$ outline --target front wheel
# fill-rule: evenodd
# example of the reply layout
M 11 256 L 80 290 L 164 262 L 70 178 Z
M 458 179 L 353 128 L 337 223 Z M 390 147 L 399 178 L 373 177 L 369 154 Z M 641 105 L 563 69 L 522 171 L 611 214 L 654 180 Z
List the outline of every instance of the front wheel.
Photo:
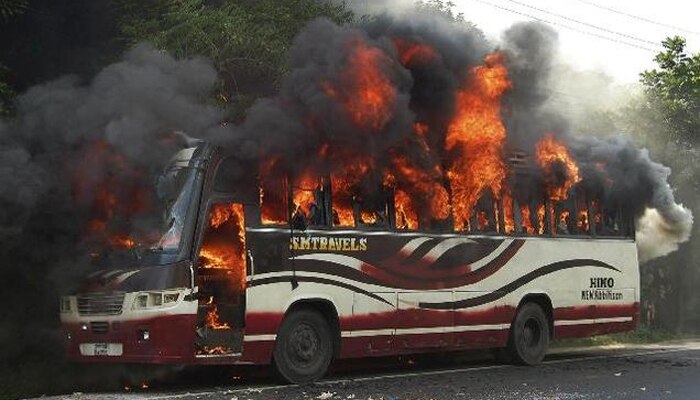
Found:
M 508 346 L 509 351 L 515 362 L 522 365 L 536 365 L 541 363 L 547 351 L 550 339 L 549 328 L 549 322 L 545 313 L 539 305 L 535 303 L 525 303 L 519 310 L 512 324 Z
M 331 362 L 333 349 L 331 331 L 327 322 L 321 314 L 313 310 L 303 309 L 293 312 L 284 319 L 276 340 L 273 356 L 273 365 L 276 375 L 285 382 L 294 383 L 306 383 L 315 381 L 325 375 Z

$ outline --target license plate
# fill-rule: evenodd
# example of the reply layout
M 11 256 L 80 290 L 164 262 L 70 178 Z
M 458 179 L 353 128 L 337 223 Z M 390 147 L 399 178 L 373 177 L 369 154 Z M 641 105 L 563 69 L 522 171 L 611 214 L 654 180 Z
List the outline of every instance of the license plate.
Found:
M 105 343 L 97 343 L 95 344 L 94 345 L 94 351 L 93 355 L 98 356 L 105 356 L 109 355 L 109 344 Z
M 86 356 L 123 356 L 123 345 L 120 343 L 84 343 L 80 345 L 80 351 L 81 355 Z

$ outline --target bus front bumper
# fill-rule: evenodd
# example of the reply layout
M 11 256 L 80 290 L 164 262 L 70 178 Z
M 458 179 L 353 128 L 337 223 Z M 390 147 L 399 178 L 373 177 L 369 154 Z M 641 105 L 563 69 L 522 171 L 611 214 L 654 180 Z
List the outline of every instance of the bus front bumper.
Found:
M 189 362 L 194 359 L 194 352 L 196 315 L 167 315 L 144 319 L 128 320 L 91 318 L 78 321 L 66 322 L 62 324 L 67 355 L 70 360 L 80 362 L 135 363 L 143 363 L 164 364 Z

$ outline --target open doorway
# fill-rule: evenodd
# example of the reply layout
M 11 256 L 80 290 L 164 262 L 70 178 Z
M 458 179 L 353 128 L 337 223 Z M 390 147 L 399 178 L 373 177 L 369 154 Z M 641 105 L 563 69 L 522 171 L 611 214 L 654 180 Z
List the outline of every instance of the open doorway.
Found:
M 246 262 L 245 228 L 244 205 L 230 202 L 213 203 L 209 210 L 203 237 L 196 264 L 199 293 L 199 301 L 197 331 L 197 356 L 207 356 L 239 354 L 241 350 L 245 308 Z

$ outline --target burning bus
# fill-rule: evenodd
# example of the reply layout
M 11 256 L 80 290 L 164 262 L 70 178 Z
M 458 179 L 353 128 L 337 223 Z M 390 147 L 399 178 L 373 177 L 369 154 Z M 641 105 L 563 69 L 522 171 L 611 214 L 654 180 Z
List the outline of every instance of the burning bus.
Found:
M 241 179 L 241 160 L 204 141 L 191 143 L 177 153 L 156 180 L 155 191 L 163 207 L 157 211 L 160 229 L 146 241 L 134 238 L 125 244 L 112 267 L 91 272 L 78 291 L 60 299 L 61 318 L 69 359 L 84 362 L 175 364 L 271 364 L 284 381 L 305 383 L 322 377 L 334 359 L 480 348 L 500 349 L 517 363 L 533 365 L 543 361 L 550 340 L 633 330 L 638 323 L 639 273 L 632 215 L 622 207 L 606 204 L 580 187 L 573 158 L 553 137 L 544 136 L 533 156 L 513 149 L 504 164 L 504 186 L 492 190 L 469 192 L 460 189 L 454 175 L 451 193 L 445 196 L 428 178 L 416 179 L 417 184 L 429 186 L 430 197 L 414 199 L 400 179 L 387 173 L 368 187 L 360 182 L 362 164 L 322 176 L 309 173 L 286 176 L 272 173 L 274 161 L 263 160 Z M 519 181 L 528 182 L 534 168 L 553 169 L 555 160 L 558 168 L 568 169 L 570 178 L 525 201 L 512 197 Z M 418 212 L 416 201 L 426 201 L 433 214 Z
M 634 222 L 657 194 L 654 184 L 640 178 L 627 185 L 628 172 L 643 165 L 628 153 L 583 146 L 576 148 L 559 132 L 538 131 L 512 122 L 507 129 L 504 119 L 519 110 L 502 110 L 503 94 L 519 88 L 509 78 L 504 53 L 485 54 L 482 64 L 447 65 L 452 59 L 418 37 L 393 36 L 377 41 L 355 30 L 317 20 L 297 40 L 311 45 L 298 47 L 295 66 L 278 98 L 257 102 L 234 137 L 241 140 L 227 147 L 189 139 L 158 176 L 153 191 L 157 207 L 150 207 L 142 238 L 128 230 L 105 241 L 120 248 L 94 257 L 98 266 L 77 291 L 60 299 L 68 357 L 81 362 L 176 364 L 269 364 L 287 382 L 309 382 L 324 376 L 332 360 L 488 347 L 520 364 L 540 364 L 552 339 L 588 336 L 636 329 L 639 304 L 639 272 Z M 107 218 L 120 201 L 106 195 Z M 335 41 L 318 41 L 318 30 L 334 37 Z M 95 232 L 105 232 L 104 223 L 95 223 Z

